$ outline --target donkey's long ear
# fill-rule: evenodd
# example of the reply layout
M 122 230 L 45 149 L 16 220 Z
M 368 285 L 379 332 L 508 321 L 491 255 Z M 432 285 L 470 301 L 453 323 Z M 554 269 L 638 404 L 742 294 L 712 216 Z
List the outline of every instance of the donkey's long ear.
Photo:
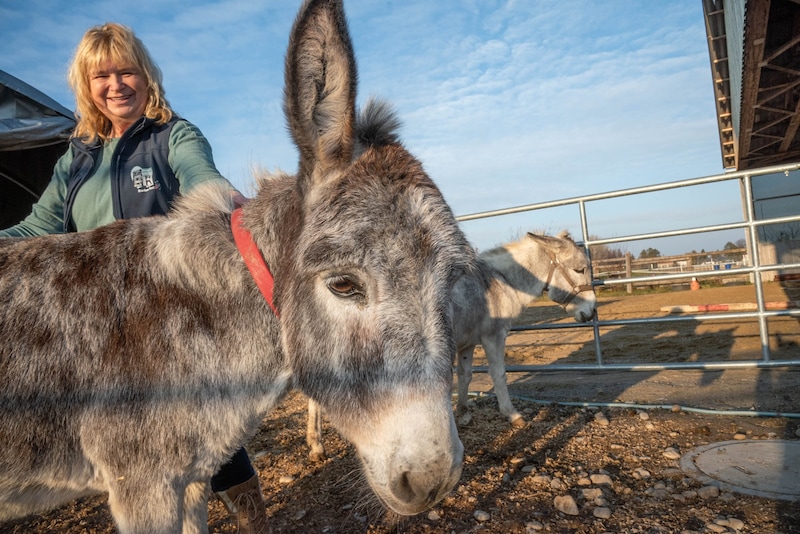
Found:
M 341 0 L 307 0 L 299 12 L 290 37 L 285 66 L 284 109 L 292 136 L 300 152 L 298 175 L 301 179 L 322 178 L 331 170 L 348 165 L 352 159 L 354 144 L 355 102 L 357 78 L 355 60 Z

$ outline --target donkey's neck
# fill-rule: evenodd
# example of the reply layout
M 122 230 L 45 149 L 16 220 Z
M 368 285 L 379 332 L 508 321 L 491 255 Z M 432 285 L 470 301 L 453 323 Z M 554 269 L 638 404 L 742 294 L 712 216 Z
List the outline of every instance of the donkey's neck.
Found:
M 254 401 L 252 405 L 242 403 L 239 416 L 251 419 L 271 407 L 289 386 L 290 374 L 281 346 L 278 322 L 254 284 L 233 238 L 230 219 L 232 208 L 228 192 L 217 195 L 213 188 L 188 194 L 167 222 L 152 220 L 151 251 L 162 268 L 156 269 L 166 290 L 173 291 L 175 301 L 196 299 L 208 305 L 203 309 L 186 309 L 185 314 L 201 314 L 203 322 L 209 326 L 219 350 L 206 359 L 218 361 L 216 383 L 221 390 L 239 392 Z M 143 218 L 141 224 L 151 224 Z
M 257 247 L 263 256 L 275 280 L 276 289 L 283 285 L 283 281 L 293 270 L 291 265 L 295 247 L 303 226 L 302 213 L 302 201 L 297 181 L 294 177 L 282 173 L 259 179 L 259 195 L 245 205 L 242 212 L 242 220 L 244 225 L 251 233 Z
M 533 299 L 542 295 L 545 285 L 550 263 L 547 251 L 536 242 L 513 243 L 488 251 L 479 257 L 498 273 L 497 282 L 506 287 L 508 292 L 513 292 L 516 298 L 526 305 Z

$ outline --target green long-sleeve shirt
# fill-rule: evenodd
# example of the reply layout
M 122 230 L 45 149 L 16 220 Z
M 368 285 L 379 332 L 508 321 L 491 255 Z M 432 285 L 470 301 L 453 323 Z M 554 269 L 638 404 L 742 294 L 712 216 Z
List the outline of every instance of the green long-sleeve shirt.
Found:
M 214 165 L 210 144 L 197 127 L 186 121 L 181 120 L 175 123 L 170 133 L 168 162 L 180 185 L 180 192 L 184 194 L 200 183 L 208 181 L 220 181 L 235 189 L 219 172 Z M 78 191 L 72 211 L 72 217 L 77 231 L 85 231 L 115 221 L 111 196 L 111 183 L 110 160 L 119 139 L 111 139 L 105 143 L 90 176 Z M 64 227 L 64 212 L 69 172 L 73 158 L 71 147 L 56 163 L 52 179 L 37 203 L 33 206 L 31 214 L 18 224 L 0 232 L 0 237 L 28 237 L 62 232 Z

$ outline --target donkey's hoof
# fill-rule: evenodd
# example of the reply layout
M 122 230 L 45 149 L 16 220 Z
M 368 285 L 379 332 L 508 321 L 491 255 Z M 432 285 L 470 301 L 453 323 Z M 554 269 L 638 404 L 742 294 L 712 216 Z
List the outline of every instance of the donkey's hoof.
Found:
M 458 422 L 459 426 L 467 426 L 472 420 L 472 416 L 470 412 L 466 412 L 458 418 Z
M 518 413 L 511 416 L 510 420 L 512 427 L 516 428 L 520 428 L 525 426 L 526 422 L 521 414 Z
M 309 453 L 309 457 L 310 461 L 316 463 L 320 463 L 324 462 L 327 458 L 325 451 L 321 448 L 317 449 L 312 449 Z
M 320 463 L 324 462 L 327 458 L 325 454 L 323 453 L 310 453 L 309 456 L 309 460 L 314 463 Z

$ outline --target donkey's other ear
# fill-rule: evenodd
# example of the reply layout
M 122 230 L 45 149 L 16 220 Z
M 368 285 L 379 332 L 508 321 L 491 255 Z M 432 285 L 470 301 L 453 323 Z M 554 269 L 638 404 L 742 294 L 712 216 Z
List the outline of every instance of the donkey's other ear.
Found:
M 297 17 L 290 37 L 285 66 L 284 110 L 292 136 L 300 152 L 298 175 L 301 179 L 322 178 L 331 170 L 344 168 L 353 158 L 354 140 L 355 106 L 357 75 L 354 55 L 341 0 L 307 0 Z

